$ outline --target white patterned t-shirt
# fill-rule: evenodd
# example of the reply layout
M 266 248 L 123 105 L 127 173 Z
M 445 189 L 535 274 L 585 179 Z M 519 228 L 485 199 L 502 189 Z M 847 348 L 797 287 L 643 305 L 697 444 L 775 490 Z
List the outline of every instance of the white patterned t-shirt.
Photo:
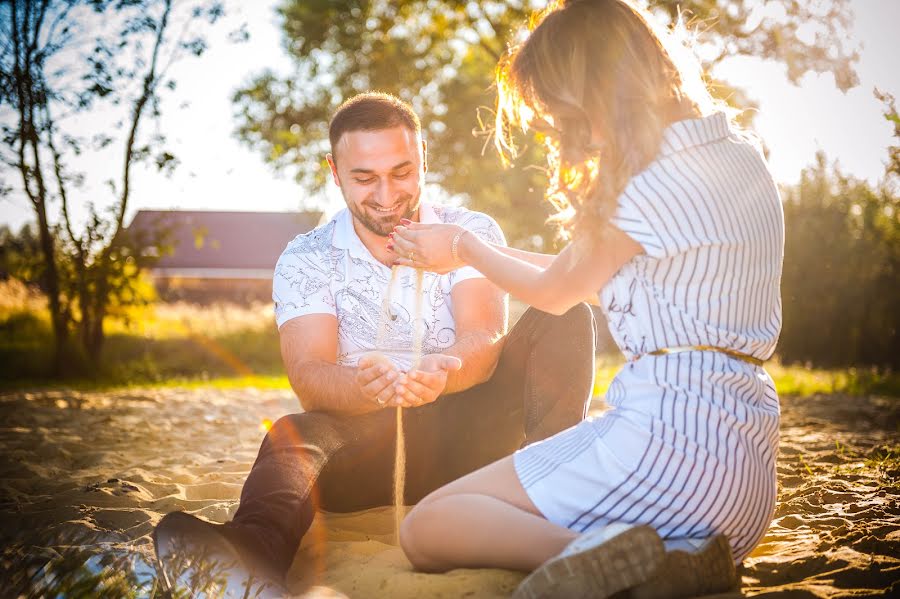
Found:
M 327 223 L 305 234 L 299 235 L 289 243 L 276 264 L 273 283 L 276 322 L 279 328 L 288 320 L 310 314 L 332 314 L 338 319 L 338 364 L 354 366 L 363 354 L 375 350 L 383 353 L 404 369 L 411 367 L 416 303 L 416 270 L 400 266 L 392 289 L 382 347 L 375 347 L 384 297 L 391 277 L 391 268 L 375 259 L 356 234 L 350 212 L 345 207 Z M 425 272 L 422 286 L 423 354 L 437 353 L 454 344 L 456 339 L 451 290 L 460 281 L 483 276 L 472 267 L 464 267 L 443 275 Z M 490 216 L 462 208 L 433 205 L 421 202 L 419 213 L 421 223 L 455 223 L 467 229 L 485 241 L 505 245 L 505 239 L 499 225 Z

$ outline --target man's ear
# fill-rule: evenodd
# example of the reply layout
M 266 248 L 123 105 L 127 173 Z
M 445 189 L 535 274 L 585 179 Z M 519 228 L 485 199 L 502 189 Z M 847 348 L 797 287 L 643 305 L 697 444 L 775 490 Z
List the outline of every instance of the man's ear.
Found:
M 427 172 L 427 142 L 423 138 L 422 143 L 422 148 L 423 168 L 423 172 Z
M 327 161 L 331 171 L 335 183 L 339 188 L 341 185 L 338 175 L 335 161 L 332 153 L 327 153 L 325 157 Z

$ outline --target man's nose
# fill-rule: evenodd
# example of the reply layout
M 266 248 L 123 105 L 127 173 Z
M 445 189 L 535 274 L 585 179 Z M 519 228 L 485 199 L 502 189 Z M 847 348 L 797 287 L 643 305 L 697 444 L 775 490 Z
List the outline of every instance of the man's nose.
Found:
M 395 203 L 397 194 L 397 188 L 395 183 L 392 179 L 392 177 L 384 177 L 379 183 L 376 192 L 376 201 L 383 207 L 387 207 L 391 206 Z

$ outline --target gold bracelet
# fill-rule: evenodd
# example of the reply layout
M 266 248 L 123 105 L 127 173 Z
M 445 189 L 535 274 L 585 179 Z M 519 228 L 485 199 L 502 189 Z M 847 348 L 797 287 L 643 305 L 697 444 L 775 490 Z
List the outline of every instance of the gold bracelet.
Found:
M 467 229 L 463 229 L 456 234 L 453 239 L 451 245 L 451 256 L 455 264 L 460 261 L 458 254 L 458 246 L 461 239 L 468 231 Z

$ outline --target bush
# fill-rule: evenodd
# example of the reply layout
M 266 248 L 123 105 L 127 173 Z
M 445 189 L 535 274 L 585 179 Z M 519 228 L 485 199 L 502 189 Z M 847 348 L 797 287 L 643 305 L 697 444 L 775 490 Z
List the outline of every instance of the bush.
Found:
M 786 363 L 810 363 L 820 367 L 855 366 L 872 366 L 896 370 L 900 365 L 900 283 L 900 211 L 900 199 L 884 185 L 875 190 L 867 183 L 843 176 L 836 168 L 830 169 L 821 154 L 815 166 L 805 170 L 798 186 L 784 190 L 784 204 L 786 232 L 783 283 L 784 325 L 777 351 Z

